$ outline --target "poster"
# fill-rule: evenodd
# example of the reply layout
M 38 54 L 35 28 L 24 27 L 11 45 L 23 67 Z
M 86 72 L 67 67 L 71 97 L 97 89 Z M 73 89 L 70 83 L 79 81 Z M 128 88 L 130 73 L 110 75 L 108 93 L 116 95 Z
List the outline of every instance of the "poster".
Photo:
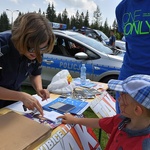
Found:
M 116 101 L 115 100 L 107 91 L 103 91 L 103 93 L 102 94 L 97 96 L 90 104 L 90 107 L 99 118 L 102 118 L 116 115 L 115 105 Z

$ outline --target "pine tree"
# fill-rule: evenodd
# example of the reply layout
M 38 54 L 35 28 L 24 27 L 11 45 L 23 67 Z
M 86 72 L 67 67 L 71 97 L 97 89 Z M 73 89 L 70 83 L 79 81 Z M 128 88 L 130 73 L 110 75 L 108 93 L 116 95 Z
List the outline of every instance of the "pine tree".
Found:
M 87 27 L 89 27 L 89 14 L 88 10 L 87 10 L 84 21 L 83 25 Z
M 51 9 L 50 4 L 49 2 L 46 12 L 46 17 L 50 22 L 51 20 L 50 21 L 51 18 Z
M 62 13 L 62 19 L 63 23 L 67 23 L 67 18 L 68 14 L 66 9 L 66 7 Z
M 100 27 L 101 21 L 101 14 L 99 6 L 97 6 L 97 7 L 93 14 L 94 20 L 93 25 L 95 29 L 98 29 Z
M 104 23 L 103 30 L 103 31 L 109 38 L 110 34 L 109 36 L 110 31 L 110 27 L 108 26 L 107 17 Z
M 6 12 L 3 12 L 0 17 L 0 32 L 7 30 L 9 30 L 11 28 L 9 24 L 9 20 L 7 16 Z

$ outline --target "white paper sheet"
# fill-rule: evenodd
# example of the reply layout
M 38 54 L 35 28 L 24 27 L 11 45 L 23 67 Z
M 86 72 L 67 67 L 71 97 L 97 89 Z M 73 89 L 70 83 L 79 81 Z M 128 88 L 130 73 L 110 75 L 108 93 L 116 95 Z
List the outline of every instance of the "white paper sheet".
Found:
M 20 101 L 17 102 L 12 104 L 6 107 L 7 108 L 8 108 L 14 111 L 21 113 L 29 113 L 33 111 L 27 109 L 27 111 L 24 111 L 23 107 L 23 103 Z M 36 94 L 31 96 L 35 97 L 35 98 L 39 101 L 42 106 L 43 106 L 51 102 L 53 100 L 49 98 L 49 99 L 42 101 L 42 98 Z
M 55 111 L 47 111 L 43 110 L 44 116 L 46 118 L 50 120 L 55 122 L 57 117 L 60 116 L 61 116 L 63 115 Z

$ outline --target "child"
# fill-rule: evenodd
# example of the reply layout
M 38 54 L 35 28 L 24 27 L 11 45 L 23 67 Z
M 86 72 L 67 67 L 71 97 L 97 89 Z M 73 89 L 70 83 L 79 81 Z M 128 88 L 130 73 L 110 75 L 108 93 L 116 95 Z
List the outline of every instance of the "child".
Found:
M 110 134 L 110 137 L 106 147 L 105 150 L 146 150 L 150 149 L 150 76 L 146 75 L 140 75 L 142 74 L 138 75 L 134 75 L 129 77 L 123 81 L 119 80 L 113 80 L 113 79 L 108 82 L 108 87 L 113 90 L 121 92 L 120 95 L 119 101 L 121 112 L 121 114 L 118 114 L 112 117 L 102 118 L 103 119 L 95 118 L 77 118 L 73 116 L 70 114 L 63 114 L 65 115 L 58 118 L 62 118 L 62 123 L 74 124 L 78 124 L 94 128 L 102 128 L 106 133 Z

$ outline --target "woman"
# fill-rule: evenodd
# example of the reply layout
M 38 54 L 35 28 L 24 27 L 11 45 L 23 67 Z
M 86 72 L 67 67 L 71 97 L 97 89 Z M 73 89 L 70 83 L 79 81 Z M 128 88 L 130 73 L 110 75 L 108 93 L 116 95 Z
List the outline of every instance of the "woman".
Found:
M 32 85 L 35 90 L 40 97 L 44 100 L 49 98 L 49 93 L 45 88 L 44 90 L 42 86 L 41 75 L 41 71 L 42 53 L 50 53 L 53 49 L 55 37 L 52 31 L 52 29 L 47 19 L 41 15 L 37 13 L 28 13 L 18 17 L 14 23 L 11 33 L 7 32 L 2 32 L 0 35 L 0 47 L 1 51 L 0 60 L 0 68 L 1 66 L 0 73 L 0 108 L 4 107 L 16 101 L 22 101 L 24 106 L 30 110 L 34 110 L 35 107 L 43 116 L 42 107 L 38 101 L 31 95 L 20 91 L 21 83 L 29 76 Z

